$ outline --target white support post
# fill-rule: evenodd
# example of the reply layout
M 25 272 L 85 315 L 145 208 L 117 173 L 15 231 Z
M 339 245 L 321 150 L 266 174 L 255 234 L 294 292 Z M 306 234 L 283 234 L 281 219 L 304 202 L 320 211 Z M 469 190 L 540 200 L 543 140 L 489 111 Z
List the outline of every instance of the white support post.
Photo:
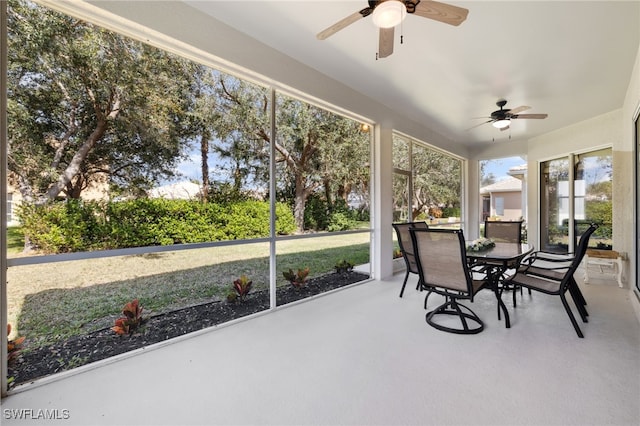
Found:
M 392 151 L 393 133 L 391 128 L 387 128 L 380 125 L 375 125 L 374 148 L 375 167 L 374 180 L 374 209 L 373 254 L 373 270 L 374 278 L 383 280 L 391 278 L 393 274 L 393 258 L 392 225 L 393 220 L 392 203 L 393 193 L 392 188 L 393 170 Z
M 7 103 L 7 35 L 8 31 L 7 24 L 7 1 L 0 1 L 0 126 L 0 148 L 1 152 L 0 177 L 0 258 L 0 331 L 3 335 L 0 339 L 0 391 L 2 398 L 6 395 L 8 390 L 7 341 L 6 334 L 8 318 L 7 289 L 7 175 Z

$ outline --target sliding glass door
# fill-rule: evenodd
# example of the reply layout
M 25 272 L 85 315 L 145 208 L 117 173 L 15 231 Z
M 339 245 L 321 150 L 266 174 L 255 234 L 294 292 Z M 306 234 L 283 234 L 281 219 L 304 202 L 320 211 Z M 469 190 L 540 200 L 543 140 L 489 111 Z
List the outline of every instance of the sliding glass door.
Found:
M 568 252 L 568 230 L 567 225 L 569 217 L 569 165 L 568 158 L 562 158 L 543 162 L 541 165 L 541 180 L 540 184 L 541 192 L 540 226 L 541 234 L 541 248 L 544 250 L 558 252 Z
M 541 231 L 541 246 L 543 250 L 564 253 L 573 251 L 581 234 L 591 222 L 600 225 L 589 241 L 589 247 L 612 250 L 612 151 L 610 147 L 600 150 L 577 154 L 571 154 L 566 157 L 551 160 L 541 163 L 540 177 L 541 199 L 540 227 Z

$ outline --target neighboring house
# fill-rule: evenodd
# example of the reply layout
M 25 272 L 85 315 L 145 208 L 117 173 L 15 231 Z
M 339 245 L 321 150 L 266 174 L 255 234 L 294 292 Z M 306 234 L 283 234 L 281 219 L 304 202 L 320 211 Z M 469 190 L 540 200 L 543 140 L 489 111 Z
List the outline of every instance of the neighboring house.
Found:
M 509 177 L 479 189 L 482 201 L 482 217 L 484 221 L 489 217 L 498 218 L 502 220 L 518 220 L 523 217 L 522 198 L 522 180 L 514 177 Z
M 201 186 L 195 183 L 187 181 L 183 181 L 154 188 L 147 193 L 150 198 L 180 199 L 184 199 L 188 200 L 195 199 L 202 199 L 202 190 Z

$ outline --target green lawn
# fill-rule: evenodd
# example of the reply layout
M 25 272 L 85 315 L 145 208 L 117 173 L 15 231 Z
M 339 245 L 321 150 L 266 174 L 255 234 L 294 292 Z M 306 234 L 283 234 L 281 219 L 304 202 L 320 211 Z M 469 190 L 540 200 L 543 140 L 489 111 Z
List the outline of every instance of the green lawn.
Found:
M 269 243 L 252 244 L 177 251 L 10 267 L 8 271 L 8 304 L 9 322 L 13 325 L 15 333 L 27 337 L 26 347 L 35 347 L 54 340 L 88 332 L 112 325 L 125 303 L 135 298 L 139 299 L 147 315 L 207 301 L 225 299 L 233 280 L 246 273 L 256 290 L 267 288 L 269 279 Z M 364 233 L 280 241 L 276 243 L 276 254 L 278 285 L 288 285 L 282 276 L 284 270 L 310 267 L 310 278 L 332 272 L 336 263 L 344 259 L 359 264 L 369 263 L 369 233 Z
M 7 227 L 7 253 L 9 257 L 17 254 L 23 251 L 24 245 L 24 238 L 21 231 L 20 227 Z

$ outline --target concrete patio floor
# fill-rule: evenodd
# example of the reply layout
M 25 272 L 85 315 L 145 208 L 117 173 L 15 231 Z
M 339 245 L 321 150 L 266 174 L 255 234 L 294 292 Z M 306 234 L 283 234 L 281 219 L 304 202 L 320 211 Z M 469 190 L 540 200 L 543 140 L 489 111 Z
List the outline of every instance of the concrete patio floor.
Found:
M 463 336 L 439 332 L 425 323 L 424 294 L 415 291 L 415 276 L 408 283 L 404 298 L 398 298 L 402 275 L 396 275 L 392 281 L 372 281 L 273 312 L 198 334 L 127 357 L 25 386 L 2 401 L 2 425 L 187 425 L 250 424 L 467 425 L 640 425 L 640 325 L 628 298 L 632 296 L 627 289 L 619 289 L 614 281 L 594 279 L 582 289 L 588 302 L 589 324 L 580 324 L 586 338 L 578 339 L 558 298 L 539 294 L 518 296 L 518 308 L 511 307 L 509 293 L 504 298 L 511 314 L 512 329 L 497 320 L 494 294 L 484 290 L 470 307 L 485 321 L 485 330 L 478 335 Z M 428 305 L 433 308 L 442 300 L 432 295 Z M 56 416 L 50 422 L 35 416 Z

